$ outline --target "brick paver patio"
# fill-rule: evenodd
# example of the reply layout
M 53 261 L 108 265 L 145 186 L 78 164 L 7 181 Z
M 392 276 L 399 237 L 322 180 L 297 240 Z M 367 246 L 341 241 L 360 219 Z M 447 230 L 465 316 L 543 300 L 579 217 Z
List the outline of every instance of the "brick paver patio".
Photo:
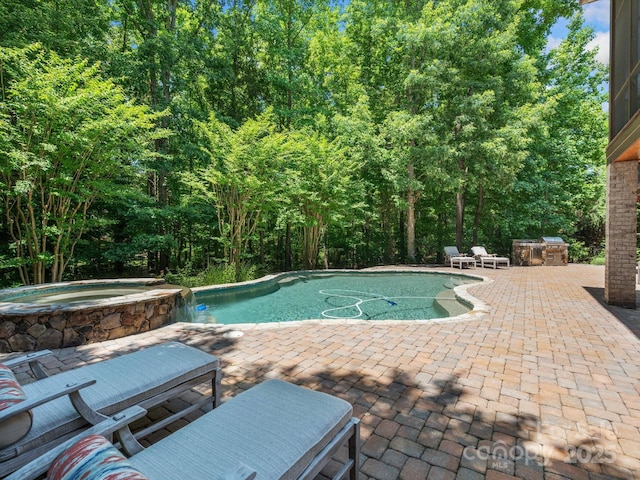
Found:
M 58 351 L 49 366 L 52 370 L 72 368 L 167 340 L 179 340 L 220 357 L 224 373 L 223 387 L 225 399 L 267 378 L 278 378 L 343 397 L 353 404 L 356 416 L 362 420 L 362 447 L 361 478 L 418 480 L 431 479 L 547 480 L 568 479 L 640 479 L 640 311 L 606 307 L 602 304 L 604 267 L 572 264 L 566 267 L 519 267 L 470 271 L 492 279 L 468 290 L 489 307 L 489 312 L 464 321 L 323 323 L 311 322 L 273 326 L 213 326 L 177 324 L 150 333 Z M 242 331 L 238 339 L 231 331 Z

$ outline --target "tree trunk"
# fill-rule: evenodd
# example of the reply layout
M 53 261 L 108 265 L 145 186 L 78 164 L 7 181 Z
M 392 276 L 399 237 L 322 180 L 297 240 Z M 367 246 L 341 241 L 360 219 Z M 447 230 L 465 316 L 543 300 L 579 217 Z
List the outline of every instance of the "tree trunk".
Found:
M 328 250 L 326 243 L 326 239 L 325 242 L 323 245 L 324 265 L 324 270 L 329 269 Z
M 476 208 L 474 217 L 473 234 L 473 245 L 478 245 L 478 233 L 480 220 L 483 208 L 483 187 L 482 183 L 479 183 L 478 200 Z
M 456 245 L 459 251 L 463 250 L 464 217 L 465 199 L 465 188 L 462 184 L 458 189 L 456 196 Z
M 464 160 L 458 159 L 458 166 L 461 177 L 461 181 L 456 194 L 456 245 L 459 251 L 462 251 L 463 247 L 464 229 L 464 214 L 466 199 L 466 179 L 467 169 Z
M 285 245 L 285 249 L 284 270 L 289 272 L 292 268 L 292 260 L 291 237 L 291 226 L 288 222 L 286 226 Z
M 390 264 L 394 262 L 396 245 L 393 230 L 392 212 L 390 195 L 386 192 L 382 192 L 381 197 L 381 225 L 385 239 L 386 239 L 383 259 L 383 263 Z
M 303 263 L 307 269 L 316 269 L 319 250 L 319 244 L 324 232 L 324 223 L 322 215 L 317 213 L 306 213 L 306 217 L 312 217 L 316 222 L 312 225 L 303 227 Z
M 415 207 L 416 197 L 414 189 L 411 186 L 415 178 L 414 164 L 408 164 L 408 170 L 409 186 L 407 194 L 407 217 L 406 221 L 407 249 L 407 259 L 409 263 L 416 263 L 415 233 Z

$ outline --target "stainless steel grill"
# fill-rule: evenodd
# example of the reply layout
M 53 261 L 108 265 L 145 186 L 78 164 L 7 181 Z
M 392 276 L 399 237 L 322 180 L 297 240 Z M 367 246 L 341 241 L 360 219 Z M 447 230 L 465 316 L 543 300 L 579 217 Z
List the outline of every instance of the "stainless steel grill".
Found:
M 550 266 L 560 266 L 567 265 L 568 261 L 568 244 L 564 242 L 562 238 L 558 237 L 540 237 L 544 245 L 543 249 L 544 264 Z
M 539 265 L 556 266 L 567 265 L 568 261 L 568 244 L 564 242 L 561 237 L 542 237 L 537 240 L 525 239 L 521 239 L 513 240 L 512 248 L 513 256 L 513 264 L 521 266 L 534 266 Z

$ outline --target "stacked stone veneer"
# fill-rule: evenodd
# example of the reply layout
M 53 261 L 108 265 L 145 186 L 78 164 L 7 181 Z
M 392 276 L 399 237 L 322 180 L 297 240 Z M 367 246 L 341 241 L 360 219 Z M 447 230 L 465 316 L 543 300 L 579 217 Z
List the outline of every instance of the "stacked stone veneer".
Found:
M 153 290 L 143 293 L 92 302 L 54 306 L 49 305 L 43 306 L 32 305 L 15 308 L 20 304 L 0 303 L 0 353 L 62 348 L 113 339 L 151 330 L 176 321 L 178 312 L 185 305 L 181 289 L 167 289 L 165 290 Z

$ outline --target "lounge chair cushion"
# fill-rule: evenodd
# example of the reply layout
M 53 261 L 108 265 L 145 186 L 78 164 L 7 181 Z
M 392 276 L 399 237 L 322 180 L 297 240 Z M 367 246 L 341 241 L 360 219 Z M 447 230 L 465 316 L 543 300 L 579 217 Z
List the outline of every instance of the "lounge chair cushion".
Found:
M 446 255 L 450 257 L 454 257 L 461 256 L 461 254 L 456 246 L 446 246 L 445 248 L 444 246 L 445 254 Z
M 121 480 L 147 480 L 112 444 L 103 437 L 98 435 L 90 435 L 80 440 L 61 454 L 49 468 L 47 480 L 99 480 L 107 478 Z
M 18 382 L 12 370 L 3 364 L 0 364 L 0 410 L 4 410 L 25 400 L 26 396 L 22 388 Z M 0 424 L 0 448 L 9 445 L 18 441 L 28 433 L 32 425 L 32 417 L 30 412 L 25 412 L 14 416 Z
M 224 473 L 243 463 L 257 472 L 256 480 L 296 479 L 314 458 L 347 423 L 352 415 L 352 407 L 348 402 L 326 394 L 309 390 L 278 380 L 268 380 L 244 392 L 193 422 L 132 457 L 130 461 L 143 473 L 154 480 L 197 478 L 220 479 Z M 176 452 L 180 453 L 180 468 L 176 468 Z
M 76 381 L 78 377 L 96 379 L 95 384 L 81 390 L 82 396 L 90 407 L 104 414 L 111 414 L 149 398 L 185 381 L 211 371 L 211 362 L 217 362 L 216 358 L 202 351 L 177 342 L 168 342 L 163 344 L 111 359 L 88 365 L 78 369 L 66 371 L 23 386 L 24 391 L 28 398 L 59 390 L 68 384 Z M 33 425 L 28 435 L 20 441 L 0 451 L 0 461 L 10 458 L 83 427 L 86 423 L 77 412 L 69 400 L 68 395 L 44 404 L 33 409 Z
M 477 257 L 487 257 L 492 256 L 486 251 L 485 247 L 479 246 L 473 246 L 472 249 L 472 253 Z

